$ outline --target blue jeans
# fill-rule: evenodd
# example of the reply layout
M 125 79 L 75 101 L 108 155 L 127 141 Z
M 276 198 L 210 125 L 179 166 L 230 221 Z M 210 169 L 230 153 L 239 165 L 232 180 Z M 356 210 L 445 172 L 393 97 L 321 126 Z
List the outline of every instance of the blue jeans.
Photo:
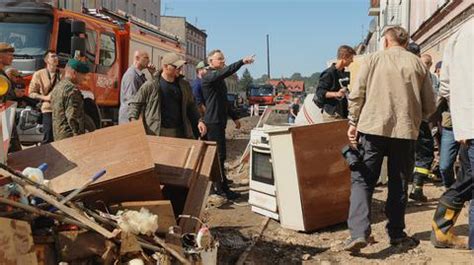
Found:
M 448 188 L 455 182 L 454 175 L 454 171 L 453 167 L 460 147 L 459 143 L 455 141 L 454 136 L 453 130 L 449 128 L 443 128 L 442 133 L 441 143 L 440 150 L 440 159 L 439 166 L 444 186 Z
M 289 116 L 288 119 L 288 123 L 293 124 L 295 123 L 295 117 L 293 116 Z
M 474 189 L 472 192 L 472 199 L 470 204 L 469 225 L 469 247 L 470 249 L 474 249 Z M 471 178 L 474 182 L 474 139 L 471 139 L 471 140 L 468 145 L 468 154 L 470 162 L 471 168 Z

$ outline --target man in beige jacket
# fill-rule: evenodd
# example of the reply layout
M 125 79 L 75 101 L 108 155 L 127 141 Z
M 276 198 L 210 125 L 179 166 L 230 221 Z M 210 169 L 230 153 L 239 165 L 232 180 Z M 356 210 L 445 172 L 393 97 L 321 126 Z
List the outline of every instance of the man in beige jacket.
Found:
M 435 111 L 435 101 L 429 73 L 418 57 L 405 50 L 408 43 L 409 36 L 405 29 L 398 27 L 393 27 L 386 30 L 384 34 L 384 50 L 368 56 L 362 65 L 357 79 L 349 96 L 349 115 L 350 123 L 348 133 L 348 137 L 351 143 L 358 146 L 361 152 L 364 166 L 360 170 L 351 172 L 351 191 L 348 224 L 351 236 L 345 243 L 344 249 L 350 251 L 358 251 L 368 244 L 368 239 L 371 233 L 370 222 L 370 213 L 373 191 L 379 176 L 383 157 L 388 155 L 388 195 L 385 210 L 388 220 L 386 228 L 390 238 L 390 244 L 395 245 L 405 242 L 410 238 L 404 232 L 405 225 L 404 218 L 407 201 L 408 179 L 413 170 L 415 141 L 418 136 L 421 120 L 427 117 Z
M 43 139 L 42 144 L 46 144 L 53 141 L 52 117 L 51 98 L 50 94 L 55 86 L 60 80 L 60 73 L 58 67 L 58 58 L 57 54 L 53 51 L 47 51 L 44 56 L 44 61 L 47 66 L 43 69 L 39 70 L 34 73 L 29 87 L 29 97 L 36 99 L 41 101 L 41 109 L 43 121 L 43 125 L 44 135 Z

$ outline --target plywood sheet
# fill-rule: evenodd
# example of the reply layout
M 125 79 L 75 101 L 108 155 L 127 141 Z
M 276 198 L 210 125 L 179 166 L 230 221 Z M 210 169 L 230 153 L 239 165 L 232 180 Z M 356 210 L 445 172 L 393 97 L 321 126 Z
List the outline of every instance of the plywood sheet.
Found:
M 217 153 L 217 146 L 213 143 L 205 142 L 205 151 L 200 161 L 196 179 L 190 187 L 188 193 L 184 207 L 183 214 L 201 218 L 204 210 L 211 187 L 211 180 L 216 178 L 220 174 Z M 181 227 L 183 232 L 186 233 L 197 232 L 201 225 L 194 220 L 186 219 L 181 219 L 179 224 Z
M 151 154 L 162 184 L 172 185 L 184 187 L 190 187 L 195 177 L 204 148 L 204 142 L 202 141 L 166 137 L 146 136 L 150 147 Z
M 71 191 L 85 183 L 92 175 L 102 169 L 106 170 L 107 174 L 90 186 L 90 188 L 104 190 L 103 195 L 108 199 L 112 198 L 116 201 L 124 200 L 149 199 L 161 199 L 161 195 L 159 187 L 159 181 L 155 173 L 154 165 L 143 126 L 141 120 L 123 125 L 109 127 L 89 133 L 18 152 L 9 156 L 8 164 L 16 169 L 21 170 L 28 166 L 36 167 L 44 162 L 49 166 L 44 178 L 51 180 L 50 184 L 52 189 L 60 193 Z
M 341 154 L 341 150 L 344 145 L 348 143 L 347 136 L 347 120 L 341 121 L 290 128 L 294 147 L 294 151 L 299 184 L 305 230 L 309 231 L 343 222 L 347 220 L 349 206 L 350 186 L 350 172 Z

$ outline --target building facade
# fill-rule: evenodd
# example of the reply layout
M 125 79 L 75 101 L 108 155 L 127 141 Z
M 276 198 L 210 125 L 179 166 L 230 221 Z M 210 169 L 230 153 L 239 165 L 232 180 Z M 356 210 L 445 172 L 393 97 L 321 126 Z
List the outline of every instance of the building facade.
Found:
M 399 0 L 370 0 L 368 15 L 373 17 L 369 25 L 369 29 L 366 37 L 358 47 L 358 54 L 372 53 L 383 49 L 383 43 L 384 39 L 383 34 L 386 29 L 393 26 L 400 26 L 408 30 L 409 29 L 410 15 L 410 6 L 411 2 L 417 2 L 419 1 Z
M 56 7 L 67 9 L 77 12 L 81 12 L 83 7 L 88 8 L 94 8 L 99 9 L 102 7 L 114 12 L 116 12 L 120 10 L 126 13 L 142 20 L 146 22 L 154 25 L 159 26 L 160 20 L 161 0 L 58 0 L 54 1 L 49 1 L 54 3 Z
M 450 36 L 460 28 L 468 19 L 472 19 L 474 15 L 474 1 L 470 0 L 433 0 L 429 1 L 411 1 L 410 11 L 411 9 L 409 31 L 413 41 L 420 45 L 422 53 L 427 53 L 431 55 L 435 63 L 442 60 L 445 45 Z
M 186 57 L 187 65 L 185 66 L 184 73 L 188 80 L 192 80 L 196 78 L 196 66 L 200 61 L 204 61 L 206 57 L 206 47 L 207 35 L 204 30 L 199 29 L 195 26 L 188 22 L 187 22 L 185 17 L 166 16 L 162 16 L 160 23 L 160 29 L 166 33 L 176 35 L 186 48 Z
M 271 85 L 275 88 L 275 92 L 277 95 L 281 94 L 286 95 L 284 94 L 299 95 L 304 94 L 305 90 L 305 85 L 304 81 L 293 80 L 275 79 L 271 79 L 266 82 Z

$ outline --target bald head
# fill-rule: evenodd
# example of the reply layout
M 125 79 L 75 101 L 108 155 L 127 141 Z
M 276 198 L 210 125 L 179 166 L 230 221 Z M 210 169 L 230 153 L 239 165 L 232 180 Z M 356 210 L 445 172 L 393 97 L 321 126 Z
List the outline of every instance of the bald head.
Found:
M 145 69 L 149 64 L 150 62 L 149 54 L 147 52 L 138 50 L 134 52 L 134 66 L 141 70 Z
M 422 56 L 421 54 L 421 60 L 425 66 L 428 70 L 431 68 L 432 64 L 433 64 L 431 55 L 427 54 L 423 54 Z

